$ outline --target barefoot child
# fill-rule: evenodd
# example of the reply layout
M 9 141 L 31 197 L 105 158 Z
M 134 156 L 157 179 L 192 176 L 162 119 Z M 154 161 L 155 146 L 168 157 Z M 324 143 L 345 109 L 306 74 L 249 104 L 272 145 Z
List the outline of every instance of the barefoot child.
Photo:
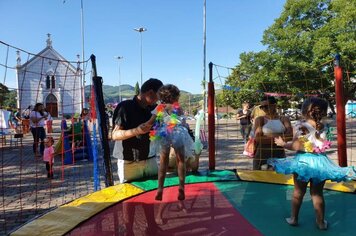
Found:
M 325 203 L 323 193 L 324 184 L 326 180 L 337 181 L 337 182 L 355 179 L 356 175 L 354 167 L 339 167 L 328 158 L 325 153 L 326 149 L 330 148 L 330 141 L 326 140 L 326 130 L 320 120 L 327 115 L 327 101 L 316 97 L 311 97 L 304 102 L 302 108 L 302 114 L 305 120 L 300 121 L 297 125 L 295 134 L 292 142 L 286 143 L 281 137 L 275 138 L 275 142 L 278 146 L 297 151 L 296 155 L 292 158 L 284 158 L 280 159 L 274 158 L 268 160 L 268 164 L 274 166 L 276 172 L 284 174 L 293 174 L 294 182 L 294 190 L 293 194 L 291 216 L 285 221 L 292 226 L 298 225 L 298 217 L 300 208 L 309 182 L 310 182 L 310 192 L 316 215 L 316 221 L 317 227 L 321 230 L 327 230 L 327 222 L 325 219 Z
M 153 129 L 150 133 L 150 140 L 151 138 L 153 148 L 160 153 L 160 164 L 158 176 L 158 187 L 155 199 L 161 201 L 163 193 L 164 182 L 169 161 L 170 148 L 172 147 L 175 152 L 177 160 L 177 166 L 179 181 L 179 185 L 178 200 L 184 200 L 185 196 L 184 187 L 186 170 L 185 159 L 188 156 L 192 156 L 192 150 L 194 150 L 194 143 L 188 132 L 188 131 L 183 122 L 182 116 L 183 112 L 179 106 L 178 102 L 180 94 L 180 90 L 174 85 L 169 84 L 161 87 L 158 91 L 158 96 L 161 102 L 152 113 L 152 117 L 147 123 L 148 127 L 153 125 Z
M 54 159 L 53 161 L 54 155 L 54 149 L 53 147 L 54 141 L 53 137 L 48 137 L 44 140 L 45 146 L 45 148 L 43 156 L 43 161 L 45 162 L 46 166 L 47 174 L 47 178 L 53 178 L 53 165 Z

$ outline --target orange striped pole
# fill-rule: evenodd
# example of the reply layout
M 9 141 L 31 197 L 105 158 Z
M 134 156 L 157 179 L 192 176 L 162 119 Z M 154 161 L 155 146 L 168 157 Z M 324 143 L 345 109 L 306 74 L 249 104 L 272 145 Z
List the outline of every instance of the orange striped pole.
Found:
M 335 87 L 336 106 L 337 112 L 337 118 L 336 116 L 337 122 L 337 138 L 338 156 L 338 160 L 340 167 L 347 167 L 347 163 L 346 138 L 345 105 L 343 82 L 342 68 L 340 66 L 340 56 L 338 53 L 335 57 L 334 64 Z

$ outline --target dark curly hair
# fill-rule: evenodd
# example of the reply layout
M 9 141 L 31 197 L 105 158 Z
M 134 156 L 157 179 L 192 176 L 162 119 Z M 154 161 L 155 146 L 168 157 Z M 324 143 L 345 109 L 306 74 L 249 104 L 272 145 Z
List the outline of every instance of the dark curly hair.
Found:
M 317 130 L 319 130 L 323 128 L 323 127 L 321 123 L 321 119 L 327 115 L 327 112 L 328 104 L 326 100 L 321 98 L 315 97 L 309 97 L 311 98 L 306 99 L 303 104 L 301 109 L 302 113 L 303 116 L 307 119 L 312 119 L 316 122 L 317 128 L 316 126 Z
M 180 91 L 177 86 L 170 84 L 169 84 L 162 86 L 158 91 L 158 96 L 161 102 L 167 104 L 171 104 L 177 101 L 178 101 L 180 95 Z
M 43 103 L 36 103 L 33 109 L 33 111 L 39 112 L 41 115 L 42 117 L 44 115 L 44 111 L 43 110 L 39 110 L 40 105 L 41 106 L 45 106 L 44 105 Z

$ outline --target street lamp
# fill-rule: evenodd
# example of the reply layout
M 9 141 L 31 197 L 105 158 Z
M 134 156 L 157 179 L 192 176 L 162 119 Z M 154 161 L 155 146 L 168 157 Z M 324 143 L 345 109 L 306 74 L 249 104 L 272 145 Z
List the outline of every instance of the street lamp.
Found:
M 123 101 L 122 100 L 121 89 L 121 80 L 120 65 L 120 59 L 124 59 L 123 58 L 122 56 L 117 56 L 114 58 L 118 59 L 119 74 L 119 102 Z
M 82 111 L 85 106 L 86 108 L 85 97 L 85 86 L 86 82 L 85 77 L 85 61 L 84 42 L 85 44 L 84 37 L 84 11 L 83 0 L 81 0 L 80 3 L 81 22 L 81 32 L 82 50 L 82 62 L 79 63 L 82 63 L 82 68 L 78 67 L 82 70 L 80 76 L 80 83 L 82 87 L 81 95 L 82 99 L 81 104 L 81 109 Z M 63 4 L 67 1 L 65 0 L 63 2 Z
M 141 88 L 142 86 L 142 76 L 143 78 L 142 73 L 142 32 L 148 31 L 147 30 L 147 29 L 143 27 L 139 27 L 141 28 L 134 28 L 134 30 L 140 33 L 141 43 L 140 47 L 141 61 Z

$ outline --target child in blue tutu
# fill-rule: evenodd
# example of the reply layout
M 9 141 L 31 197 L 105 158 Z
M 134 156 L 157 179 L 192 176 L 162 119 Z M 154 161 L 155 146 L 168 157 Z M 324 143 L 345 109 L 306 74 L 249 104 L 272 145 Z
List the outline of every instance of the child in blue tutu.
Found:
M 299 121 L 296 125 L 295 134 L 292 142 L 285 143 L 281 137 L 275 138 L 275 143 L 284 148 L 297 151 L 296 155 L 292 158 L 281 158 L 283 159 L 273 158 L 268 160 L 268 164 L 273 166 L 277 173 L 288 174 L 293 174 L 294 184 L 294 189 L 292 201 L 291 217 L 286 218 L 287 223 L 293 226 L 298 225 L 298 217 L 300 208 L 309 182 L 310 182 L 310 192 L 313 204 L 316 214 L 316 221 L 317 227 L 321 230 L 327 230 L 327 222 L 324 217 L 325 213 L 325 203 L 323 195 L 323 189 L 326 180 L 337 181 L 335 182 L 346 181 L 356 178 L 356 173 L 354 167 L 340 167 L 330 160 L 325 154 L 325 150 L 329 148 L 331 143 L 326 138 L 327 129 L 321 122 L 322 118 L 327 115 L 327 102 L 323 99 L 315 97 L 310 97 L 302 104 L 302 113 L 304 120 Z
M 171 146 L 174 149 L 176 156 L 179 181 L 178 200 L 185 200 L 185 194 L 184 189 L 186 169 L 185 158 L 193 156 L 194 148 L 194 144 L 193 140 L 189 134 L 185 121 L 183 118 L 183 112 L 178 103 L 180 91 L 175 85 L 169 84 L 161 87 L 158 91 L 158 96 L 161 103 L 152 111 L 152 117 L 145 125 L 150 126 L 154 126 L 150 133 L 150 137 L 151 143 L 150 147 L 151 151 L 160 154 L 160 163 L 158 177 L 158 187 L 155 199 L 161 201 L 163 193 L 164 182 L 169 161 L 169 155 Z

